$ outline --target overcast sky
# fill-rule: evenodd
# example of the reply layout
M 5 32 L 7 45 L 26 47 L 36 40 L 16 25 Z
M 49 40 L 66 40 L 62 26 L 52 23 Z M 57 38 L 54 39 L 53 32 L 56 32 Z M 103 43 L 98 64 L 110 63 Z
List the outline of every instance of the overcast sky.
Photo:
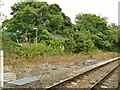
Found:
M 92 13 L 97 15 L 101 15 L 103 17 L 108 17 L 109 21 L 109 23 L 114 23 L 118 24 L 118 1 L 120 0 L 38 0 L 41 1 L 45 1 L 49 3 L 50 4 L 55 3 L 59 4 L 59 5 L 62 9 L 62 10 L 65 14 L 71 18 L 72 22 L 74 22 L 74 19 L 77 14 L 82 13 Z M 1 11 L 10 18 L 11 16 L 9 14 L 11 11 L 10 7 L 16 2 L 19 0 L 0 0 L 5 4 L 0 8 L 0 12 Z

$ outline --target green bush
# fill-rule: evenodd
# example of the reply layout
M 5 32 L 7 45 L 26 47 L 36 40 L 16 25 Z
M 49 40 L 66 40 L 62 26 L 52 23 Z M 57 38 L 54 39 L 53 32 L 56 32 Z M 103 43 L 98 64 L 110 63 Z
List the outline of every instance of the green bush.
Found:
M 18 48 L 16 52 L 19 56 L 26 57 L 33 57 L 37 55 L 43 55 L 46 51 L 46 45 L 41 43 L 37 45 L 36 44 L 24 45 L 22 47 Z
M 30 58 L 31 56 L 32 58 L 36 56 L 47 54 L 48 55 L 57 55 L 61 53 L 63 53 L 63 52 L 60 48 L 56 46 L 56 48 L 54 45 L 54 47 L 51 45 L 48 46 L 44 43 L 38 43 L 37 45 L 35 44 L 30 44 L 28 45 L 26 44 L 21 47 L 17 48 L 16 53 L 17 55 L 18 53 L 18 56 L 29 58 L 28 57 Z
M 90 35 L 86 33 L 82 32 L 77 32 L 74 37 L 75 43 L 74 49 L 75 47 L 74 52 L 75 53 L 86 52 L 90 51 L 94 48 L 94 44 L 90 37 Z
M 50 45 L 50 46 L 47 47 L 47 49 L 46 53 L 49 55 L 59 55 L 64 53 L 65 52 L 61 50 L 60 47 L 56 47 L 58 46 L 54 47 Z

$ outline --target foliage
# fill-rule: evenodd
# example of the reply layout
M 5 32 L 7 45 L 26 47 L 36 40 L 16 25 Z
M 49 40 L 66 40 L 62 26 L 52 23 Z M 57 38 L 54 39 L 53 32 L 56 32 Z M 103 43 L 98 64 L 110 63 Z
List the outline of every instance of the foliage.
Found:
M 10 36 L 6 33 L 5 32 L 1 32 L 2 34 L 2 49 L 6 52 L 4 53 L 11 51 L 13 52 L 15 47 L 17 46 L 15 45 L 17 45 L 15 41 L 12 40 Z
M 68 52 L 73 52 L 74 50 L 75 42 L 73 38 L 72 37 L 70 38 L 65 40 L 64 47 L 65 47 L 65 51 Z
M 25 45 L 17 49 L 16 53 L 20 56 L 23 57 L 33 57 L 37 55 L 43 55 L 45 53 L 46 49 L 46 45 L 44 44 L 38 44 L 36 47 L 36 44 L 33 44 L 29 45 Z
M 32 58 L 33 58 L 33 57 L 46 54 L 51 55 L 57 55 L 62 53 L 61 49 L 57 47 L 58 48 L 51 47 L 53 46 L 48 46 L 44 43 L 39 43 L 38 45 L 34 44 L 30 43 L 32 44 L 29 43 L 29 45 L 25 44 L 22 46 L 23 47 L 17 48 L 16 53 L 17 55 L 18 53 L 18 56 L 29 58 L 27 57 Z
M 64 52 L 71 53 L 81 53 L 81 52 L 90 54 L 90 53 L 93 49 L 95 53 L 101 51 L 119 51 L 118 49 L 120 45 L 120 38 L 118 34 L 120 34 L 119 29 L 118 31 L 118 26 L 114 24 L 108 25 L 108 24 L 105 18 L 98 16 L 94 14 L 80 14 L 76 15 L 75 22 L 77 23 L 73 24 L 72 23 L 70 19 L 70 18 L 63 13 L 62 10 L 58 4 L 49 4 L 46 2 L 41 2 L 35 1 L 37 2 L 23 2 L 14 4 L 11 8 L 12 10 L 11 15 L 13 15 L 14 16 L 10 19 L 5 20 L 2 24 L 3 29 L 4 29 L 2 33 L 3 33 L 2 37 L 3 43 L 3 49 L 6 51 L 13 52 L 18 55 L 22 57 L 34 57 L 37 55 L 45 55 L 43 54 L 54 55 L 63 54 Z M 64 39 L 61 39 L 53 37 L 51 34 L 63 35 Z M 18 48 L 17 44 L 22 42 L 23 46 Z M 63 50 L 60 49 L 60 46 L 64 46 L 65 49 Z M 37 40 L 37 44 L 35 44 L 36 38 Z M 33 1 L 35 0 L 30 0 Z
M 119 54 L 120 52 L 120 26 L 119 28 L 117 36 L 118 34 L 118 45 L 117 43 L 118 49 Z
M 73 52 L 78 53 L 82 51 L 87 52 L 87 51 L 91 51 L 93 49 L 94 45 L 93 41 L 91 40 L 89 34 L 87 34 L 83 32 L 77 32 L 74 37 L 75 41 L 75 51 Z
M 14 16 L 9 20 L 4 21 L 2 27 L 6 27 L 8 29 L 5 31 L 9 32 L 13 32 L 16 33 L 18 37 L 20 42 L 27 41 L 34 42 L 34 40 L 36 36 L 36 30 L 33 29 L 36 28 L 37 28 L 38 36 L 40 36 L 43 30 L 48 30 L 48 32 L 60 34 L 62 34 L 62 33 L 66 28 L 70 30 L 68 32 L 70 32 L 72 25 L 70 18 L 63 13 L 61 8 L 56 4 L 52 4 L 50 5 L 46 2 L 20 2 L 22 3 L 18 3 L 14 4 L 11 8 L 12 8 L 11 16 L 12 15 Z M 64 36 L 67 36 L 67 32 L 65 32 L 64 31 Z
M 103 50 L 104 51 L 109 51 L 113 50 L 113 46 L 114 48 L 118 42 L 117 33 L 118 32 L 117 27 L 115 24 L 111 25 L 111 26 L 107 24 L 107 20 L 106 22 L 105 18 L 101 18 L 100 16 L 97 16 L 93 14 L 78 14 L 76 17 L 76 21 L 75 30 L 79 31 L 80 32 L 89 33 L 89 36 L 91 36 L 90 38 L 94 44 L 94 46 L 98 48 L 99 49 Z

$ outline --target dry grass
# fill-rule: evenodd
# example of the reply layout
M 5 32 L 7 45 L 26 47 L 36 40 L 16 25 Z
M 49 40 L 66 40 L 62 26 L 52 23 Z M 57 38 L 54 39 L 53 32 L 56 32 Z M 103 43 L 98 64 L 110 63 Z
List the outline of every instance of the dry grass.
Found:
M 28 59 L 22 58 L 18 58 L 18 56 L 14 55 L 7 55 L 9 56 L 5 57 L 4 64 L 5 64 L 4 67 L 4 71 L 12 72 L 16 73 L 18 78 L 21 78 L 26 76 L 30 74 L 30 73 L 35 74 L 35 73 L 39 73 L 40 69 L 39 66 L 43 65 L 41 64 L 47 64 L 45 63 L 52 64 L 58 64 L 62 65 L 68 63 L 75 62 L 79 60 L 82 60 L 91 58 L 99 60 L 104 60 L 112 58 L 118 56 L 118 54 L 116 53 L 110 53 L 106 52 L 108 53 L 101 53 L 93 56 L 87 55 L 71 55 L 55 56 L 49 56 L 43 55 L 45 56 L 39 56 L 33 59 L 32 58 Z
M 35 58 L 36 64 L 44 63 L 55 64 L 62 64 L 74 62 L 78 60 L 86 59 L 90 57 L 87 55 L 65 55 L 61 56 L 46 56 L 40 57 L 42 56 Z
M 107 53 L 103 52 L 105 53 L 100 53 L 94 56 L 93 57 L 93 58 L 101 60 L 105 60 L 113 58 L 119 56 L 118 53 L 110 52 L 105 52 Z
M 14 55 L 10 55 L 6 56 L 4 62 L 5 66 L 14 66 L 12 67 L 17 66 L 22 66 L 33 65 L 37 65 L 46 63 L 53 64 L 62 64 L 74 62 L 78 60 L 81 60 L 91 58 L 100 60 L 104 60 L 112 58 L 118 56 L 118 53 L 106 52 L 108 53 L 100 53 L 96 55 L 92 56 L 88 55 L 69 55 L 55 56 L 49 56 L 43 55 L 45 56 L 39 56 L 33 59 L 33 58 L 26 59 L 24 58 L 18 58 L 18 56 Z

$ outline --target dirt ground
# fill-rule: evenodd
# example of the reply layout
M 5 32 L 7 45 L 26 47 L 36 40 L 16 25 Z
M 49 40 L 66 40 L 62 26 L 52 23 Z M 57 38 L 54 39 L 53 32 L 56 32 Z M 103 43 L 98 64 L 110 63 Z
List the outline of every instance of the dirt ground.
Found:
M 22 63 L 17 63 L 18 65 L 18 67 L 13 67 L 9 65 L 4 66 L 4 72 L 12 72 L 16 74 L 17 78 L 18 79 L 19 79 L 30 76 L 37 76 L 41 79 L 40 80 L 36 82 L 32 82 L 32 83 L 21 86 L 18 87 L 31 87 L 35 86 L 39 88 L 49 86 L 47 85 L 52 85 L 54 83 L 69 77 L 73 76 L 76 71 L 85 67 L 98 63 L 102 61 L 107 60 L 111 58 L 117 57 L 118 55 L 118 53 L 101 53 L 103 54 L 98 54 L 93 56 L 85 55 L 74 55 L 52 56 L 54 57 L 48 56 L 44 56 L 38 57 L 34 59 L 34 63 L 32 63 L 33 61 L 31 60 L 30 59 L 28 64 L 25 62 L 21 64 Z M 91 59 L 96 61 L 91 63 L 86 63 L 86 59 L 87 60 Z M 6 84 L 3 86 L 8 87 L 17 87 L 13 85 L 8 85 Z M 15 60 L 18 61 L 18 60 L 19 59 Z

